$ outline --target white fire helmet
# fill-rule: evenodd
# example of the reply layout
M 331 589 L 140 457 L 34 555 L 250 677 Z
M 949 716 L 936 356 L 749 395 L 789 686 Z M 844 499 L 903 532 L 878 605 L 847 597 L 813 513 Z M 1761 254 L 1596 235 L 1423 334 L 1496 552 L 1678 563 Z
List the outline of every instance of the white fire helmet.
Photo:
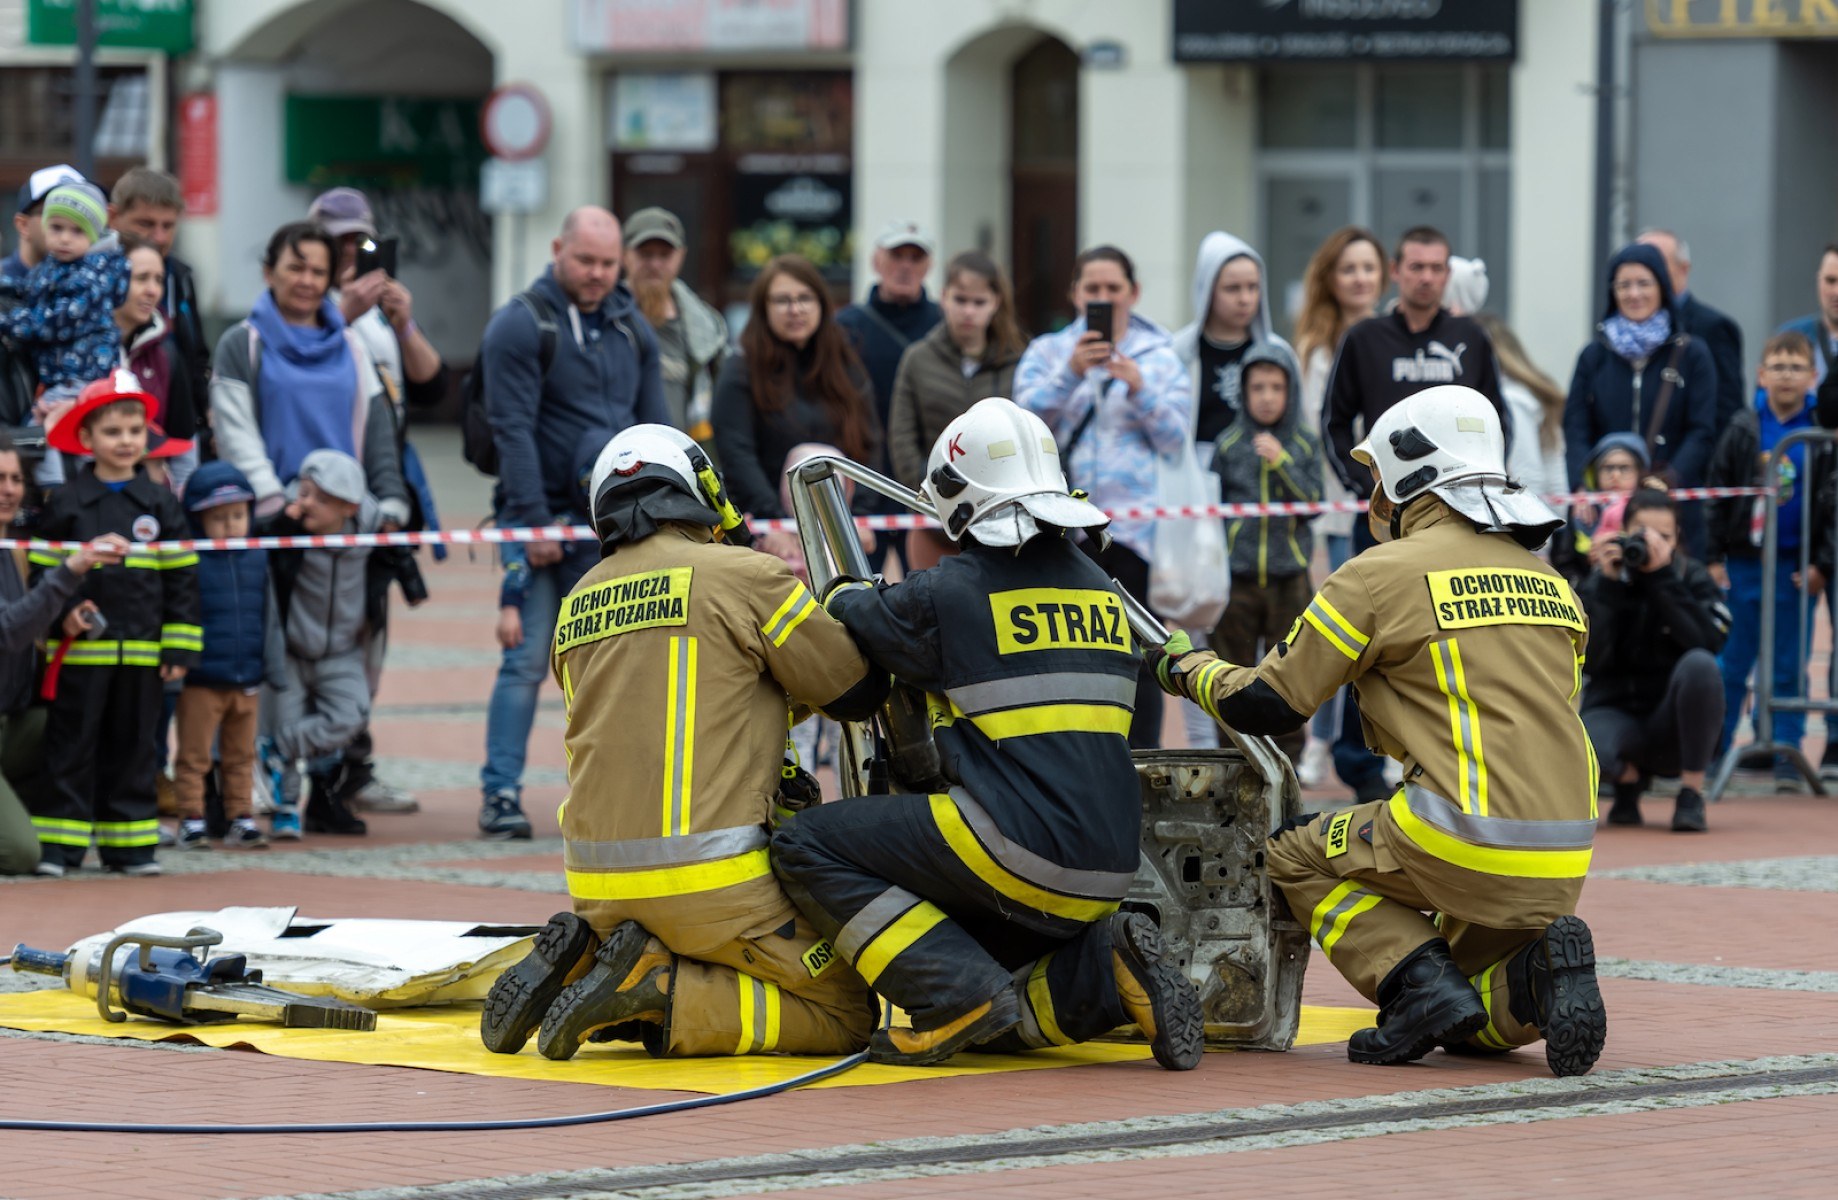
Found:
M 1066 529 L 1096 529 L 1108 524 L 1108 517 L 1094 505 L 1069 493 L 1056 442 L 1045 422 L 1005 398 L 991 397 L 978 402 L 948 425 L 932 448 L 921 490 L 933 504 L 949 538 L 960 542 L 967 534 L 989 547 L 1018 547 L 1039 533 L 1041 524 Z
M 700 447 L 680 430 L 660 424 L 638 424 L 625 429 L 607 442 L 593 465 L 588 491 L 594 528 L 604 539 L 608 534 L 603 525 L 613 505 L 607 502 L 625 488 L 645 480 L 662 479 L 677 488 L 692 504 L 682 505 L 684 519 L 694 519 L 712 527 L 722 522 L 699 477 L 694 458 L 703 457 Z
M 1542 544 L 1563 521 L 1541 498 L 1525 490 L 1507 476 L 1505 438 L 1497 412 L 1479 392 L 1461 385 L 1442 385 L 1420 391 L 1395 404 L 1373 423 L 1365 439 L 1352 450 L 1353 458 L 1376 469 L 1383 492 L 1398 506 L 1392 518 L 1392 536 L 1398 536 L 1402 507 L 1426 494 L 1435 494 L 1486 531 L 1507 532 L 1529 548 Z

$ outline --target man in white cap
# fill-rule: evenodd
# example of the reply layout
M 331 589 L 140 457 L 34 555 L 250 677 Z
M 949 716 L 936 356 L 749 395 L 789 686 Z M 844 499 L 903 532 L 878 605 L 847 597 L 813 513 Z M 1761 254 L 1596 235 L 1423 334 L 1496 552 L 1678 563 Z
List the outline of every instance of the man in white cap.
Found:
M 841 578 L 828 587 L 826 603 L 875 666 L 927 693 L 943 779 L 904 781 L 931 793 L 857 797 L 807 808 L 779 826 L 772 843 L 774 866 L 795 902 L 872 987 L 911 1017 L 912 1027 L 881 1030 L 870 1040 L 870 1058 L 886 1063 L 924 1066 L 981 1043 L 1010 1052 L 1083 1042 L 1132 1021 L 1149 1037 L 1156 1060 L 1170 1070 L 1198 1064 L 1204 1032 L 1198 994 L 1166 954 L 1153 920 L 1119 910 L 1140 861 L 1140 792 L 1127 741 L 1139 668 L 1123 603 L 1113 582 L 1071 540 L 1078 529 L 1100 538 L 1108 517 L 1067 488 L 1055 441 L 1043 420 L 1000 397 L 982 400 L 946 426 L 930 455 L 923 491 L 963 552 L 891 586 Z
M 872 268 L 877 280 L 864 301 L 848 305 L 837 312 L 836 320 L 850 335 L 869 374 L 882 430 L 890 427 L 890 408 L 898 365 L 907 348 L 925 337 L 942 319 L 942 308 L 926 293 L 925 282 L 935 248 L 930 233 L 916 221 L 898 217 L 884 225 L 875 238 Z M 884 473 L 891 473 L 884 451 L 882 461 L 870 465 Z M 902 539 L 882 539 L 882 547 L 891 548 L 904 545 Z M 879 511 L 895 511 L 898 503 L 883 502 Z
M 43 204 L 52 191 L 63 184 L 83 182 L 83 175 L 67 163 L 35 170 L 19 190 L 13 223 L 19 239 L 14 253 L 0 260 L 0 296 L 15 295 L 26 274 L 46 257 L 47 250 L 42 223 Z
M 1450 384 L 1417 392 L 1386 411 L 1351 453 L 1375 481 L 1368 521 L 1380 543 L 1331 574 L 1284 641 L 1256 665 L 1232 665 L 1189 647 L 1184 633 L 1151 655 L 1164 688 L 1194 700 L 1221 722 L 1245 734 L 1276 735 L 1299 728 L 1315 709 L 1349 682 L 1358 694 L 1367 742 L 1405 765 L 1403 784 L 1388 798 L 1284 825 L 1267 848 L 1270 878 L 1332 964 L 1379 1009 L 1378 1027 L 1354 1033 L 1347 1052 L 1355 1062 L 1385 1064 L 1418 1060 L 1439 1044 L 1456 1053 L 1500 1053 L 1544 1038 L 1548 1065 L 1556 1076 L 1584 1074 L 1602 1051 L 1607 1029 L 1589 928 L 1573 913 L 1592 856 L 1598 765 L 1575 707 L 1587 637 L 1585 610 L 1564 578 L 1533 554 L 1563 520 L 1506 476 L 1504 439 L 1494 406 L 1474 389 Z

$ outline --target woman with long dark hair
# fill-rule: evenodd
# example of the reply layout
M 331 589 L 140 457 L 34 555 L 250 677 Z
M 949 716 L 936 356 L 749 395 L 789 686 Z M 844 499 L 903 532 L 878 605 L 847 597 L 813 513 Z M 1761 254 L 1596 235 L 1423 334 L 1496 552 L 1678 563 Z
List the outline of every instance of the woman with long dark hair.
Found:
M 786 517 L 778 484 L 790 450 L 804 442 L 835 444 L 854 462 L 873 464 L 882 437 L 868 376 L 846 333 L 834 321 L 834 305 L 820 274 L 806 258 L 787 254 L 769 262 L 751 286 L 749 319 L 739 338 L 740 351 L 724 361 L 713 399 L 714 439 L 727 486 L 737 507 L 757 518 Z M 768 535 L 761 545 L 770 550 L 774 540 L 792 535 Z
M 1002 269 L 986 254 L 973 250 L 955 255 L 946 266 L 942 299 L 944 319 L 903 354 L 893 387 L 888 435 L 894 477 L 909 487 L 919 489 L 933 445 L 947 424 L 983 398 L 1012 396 L 1015 368 L 1027 344 L 1016 321 L 1012 292 Z M 931 565 L 954 548 L 937 530 L 916 529 L 907 536 L 907 563 L 912 570 Z

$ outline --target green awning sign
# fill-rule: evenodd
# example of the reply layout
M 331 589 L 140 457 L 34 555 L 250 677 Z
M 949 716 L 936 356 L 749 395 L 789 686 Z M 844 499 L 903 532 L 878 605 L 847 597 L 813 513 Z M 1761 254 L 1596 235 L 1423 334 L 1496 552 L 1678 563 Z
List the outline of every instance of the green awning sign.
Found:
M 477 187 L 486 152 L 479 130 L 480 100 L 406 97 L 288 95 L 284 106 L 284 163 L 287 182 L 319 188 L 341 185 L 361 187 Z
M 150 49 L 177 55 L 188 54 L 194 47 L 194 0 L 95 0 L 95 21 L 99 46 Z M 77 0 L 27 0 L 27 42 L 36 45 L 76 45 Z

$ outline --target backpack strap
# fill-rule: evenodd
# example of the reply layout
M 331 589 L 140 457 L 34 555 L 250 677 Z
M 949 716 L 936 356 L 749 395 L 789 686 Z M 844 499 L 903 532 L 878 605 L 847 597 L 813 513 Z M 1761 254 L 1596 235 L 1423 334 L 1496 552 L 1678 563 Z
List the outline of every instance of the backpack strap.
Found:
M 1662 370 L 1661 385 L 1644 438 L 1649 460 L 1656 468 L 1660 465 L 1655 456 L 1656 447 L 1663 428 L 1673 394 L 1683 379 L 1678 367 L 1692 337 L 1687 333 L 1682 333 L 1673 339 L 1670 353 L 1665 366 Z
M 512 299 L 524 306 L 536 322 L 539 334 L 539 361 L 542 374 L 546 376 L 554 360 L 559 330 L 556 313 L 547 300 L 533 289 L 517 293 Z

